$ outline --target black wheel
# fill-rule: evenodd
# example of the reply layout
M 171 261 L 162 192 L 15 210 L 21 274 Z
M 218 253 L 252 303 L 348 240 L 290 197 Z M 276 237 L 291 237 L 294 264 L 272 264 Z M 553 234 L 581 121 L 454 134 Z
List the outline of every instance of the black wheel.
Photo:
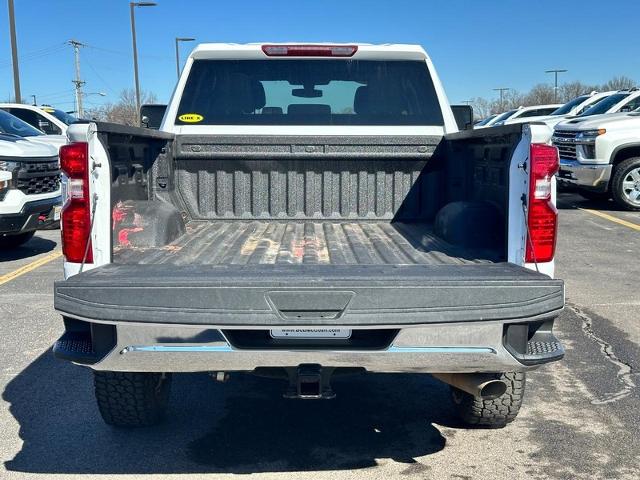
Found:
M 483 426 L 493 428 L 502 428 L 515 419 L 520 409 L 524 396 L 526 377 L 524 372 L 507 372 L 505 373 L 496 373 L 494 378 L 502 380 L 507 384 L 507 390 L 503 395 L 491 400 L 484 400 L 479 397 L 475 397 L 454 387 L 450 387 L 453 403 L 459 418 L 465 423 L 472 426 Z
M 591 201 L 605 201 L 611 198 L 611 193 L 607 191 L 608 192 L 598 192 L 586 190 L 579 190 L 578 193 L 584 198 Z
M 614 201 L 621 207 L 627 210 L 640 210 L 640 157 L 635 157 L 623 161 L 615 167 L 613 177 L 611 181 L 611 190 Z
M 171 379 L 170 374 L 122 372 L 94 371 L 94 380 L 95 394 L 99 410 L 103 419 L 107 424 L 119 427 L 143 427 L 157 424 L 162 420 L 168 403 Z
M 8 249 L 11 248 L 15 248 L 29 241 L 34 235 L 36 231 L 29 231 L 31 232 L 26 232 L 15 235 L 0 235 L 0 248 L 4 248 Z

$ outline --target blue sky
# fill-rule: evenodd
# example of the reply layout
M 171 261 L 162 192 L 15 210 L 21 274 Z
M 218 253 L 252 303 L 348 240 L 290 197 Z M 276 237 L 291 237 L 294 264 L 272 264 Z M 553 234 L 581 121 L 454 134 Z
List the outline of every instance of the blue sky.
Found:
M 155 92 L 161 101 L 168 100 L 175 82 L 174 37 L 191 36 L 202 42 L 317 41 L 388 43 L 417 43 L 423 45 L 434 61 L 452 103 L 478 96 L 493 97 L 495 86 L 526 90 L 536 83 L 553 81 L 545 70 L 558 67 L 569 69 L 560 81 L 580 80 L 590 83 L 601 83 L 616 75 L 625 75 L 640 81 L 639 35 L 634 23 L 640 13 L 640 1 L 550 0 L 510 1 L 505 0 L 369 1 L 300 0 L 296 1 L 256 0 L 157 0 L 158 7 L 136 9 L 141 84 L 143 89 Z M 68 110 L 73 109 L 73 50 L 63 43 L 73 38 L 89 45 L 81 50 L 81 66 L 86 92 L 106 92 L 108 97 L 89 96 L 86 101 L 89 105 L 116 100 L 121 89 L 133 86 L 129 6 L 127 0 L 15 0 L 23 100 L 36 93 L 39 103 L 49 103 Z M 0 5 L 0 101 L 13 96 L 7 9 L 4 0 Z M 190 44 L 183 44 L 183 59 L 189 52 Z

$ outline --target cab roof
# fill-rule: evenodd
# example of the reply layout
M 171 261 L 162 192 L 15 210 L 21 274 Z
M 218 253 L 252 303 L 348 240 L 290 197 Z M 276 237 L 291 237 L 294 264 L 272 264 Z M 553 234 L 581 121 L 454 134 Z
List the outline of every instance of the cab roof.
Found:
M 269 42 L 244 44 L 226 43 L 205 43 L 197 45 L 189 56 L 194 59 L 258 59 L 281 58 L 298 59 L 303 58 L 326 59 L 341 59 L 394 60 L 425 60 L 429 58 L 422 46 L 410 44 L 389 44 L 347 43 L 333 43 L 329 42 L 319 43 L 291 42 L 279 43 Z M 292 56 L 284 54 L 269 56 L 262 48 L 266 46 L 273 47 L 317 47 L 321 49 L 327 49 L 331 47 L 355 47 L 355 52 L 350 55 L 299 55 Z

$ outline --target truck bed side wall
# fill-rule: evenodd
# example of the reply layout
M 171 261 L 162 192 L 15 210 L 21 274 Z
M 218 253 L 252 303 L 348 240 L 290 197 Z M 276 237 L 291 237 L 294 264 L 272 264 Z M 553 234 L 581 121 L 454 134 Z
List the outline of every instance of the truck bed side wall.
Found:
M 524 161 L 525 158 L 514 160 L 514 153 L 523 135 L 522 124 L 466 131 L 446 136 L 446 163 L 447 173 L 446 177 L 447 203 L 459 201 L 488 202 L 499 212 L 504 227 L 503 236 L 503 245 L 507 248 L 509 205 L 509 174 L 512 161 Z
M 171 205 L 170 197 L 175 188 L 173 166 L 173 135 L 149 129 L 132 127 L 104 122 L 96 122 L 98 137 L 108 156 L 111 173 L 111 190 L 110 194 L 112 215 L 111 222 L 113 226 L 112 246 L 120 243 L 119 237 L 126 237 L 128 233 L 141 228 L 139 216 L 124 215 L 123 205 L 136 203 L 146 210 L 146 216 L 149 220 L 155 216 L 160 220 L 168 211 L 175 210 L 172 219 L 178 211 Z M 159 225 L 153 229 L 145 229 L 146 233 L 156 238 L 146 239 L 147 243 L 159 244 L 168 242 L 182 231 L 178 225 L 168 229 Z

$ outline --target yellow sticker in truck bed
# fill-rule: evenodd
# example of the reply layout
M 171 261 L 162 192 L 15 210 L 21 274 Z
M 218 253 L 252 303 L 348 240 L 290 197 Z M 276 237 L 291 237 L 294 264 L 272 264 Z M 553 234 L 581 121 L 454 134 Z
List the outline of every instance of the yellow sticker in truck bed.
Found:
M 183 114 L 178 117 L 179 120 L 183 122 L 190 123 L 197 123 L 203 120 L 204 117 L 201 115 L 193 113 L 189 113 L 187 114 Z

